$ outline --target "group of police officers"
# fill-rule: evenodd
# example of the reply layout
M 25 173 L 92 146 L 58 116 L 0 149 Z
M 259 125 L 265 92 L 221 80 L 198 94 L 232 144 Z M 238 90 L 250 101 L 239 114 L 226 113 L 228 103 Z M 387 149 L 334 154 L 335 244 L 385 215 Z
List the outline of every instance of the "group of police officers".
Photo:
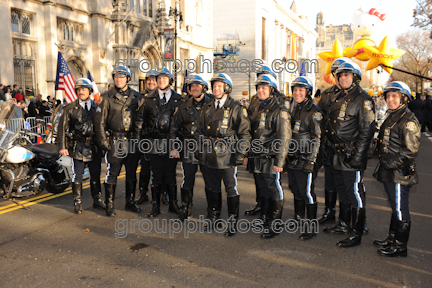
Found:
M 137 205 L 149 201 L 148 188 L 150 183 L 152 207 L 148 217 L 157 217 L 161 212 L 160 203 L 170 204 L 168 211 L 177 214 L 180 221 L 193 217 L 191 211 L 195 178 L 199 167 L 204 179 L 207 202 L 207 221 L 204 228 L 208 230 L 222 227 L 222 180 L 227 194 L 228 220 L 225 236 L 236 235 L 240 200 L 236 168 L 242 164 L 254 176 L 257 205 L 244 214 L 260 216 L 251 225 L 263 226 L 261 237 L 265 239 L 271 238 L 282 232 L 281 221 L 284 202 L 281 174 L 288 171 L 289 187 L 294 196 L 294 216 L 289 225 L 301 224 L 303 220 L 317 220 L 317 205 L 314 183 L 320 167 L 325 166 L 325 212 L 318 220 L 320 224 L 334 222 L 336 218 L 336 201 L 339 197 L 339 218 L 335 226 L 323 228 L 325 233 L 349 235 L 336 244 L 341 248 L 360 245 L 363 233 L 367 233 L 365 193 L 363 178 L 370 149 L 374 149 L 380 160 L 373 176 L 384 185 L 392 211 L 388 238 L 374 241 L 381 256 L 406 256 L 410 227 L 408 200 L 410 187 L 418 182 L 414 159 L 418 153 L 420 140 L 420 124 L 406 106 L 412 96 L 407 84 L 392 81 L 384 90 L 384 96 L 389 108 L 387 117 L 380 129 L 377 140 L 373 136 L 376 131 L 374 100 L 360 87 L 361 73 L 359 66 L 346 57 L 335 59 L 331 68 L 336 84 L 322 93 L 320 101 L 315 105 L 312 98 L 313 84 L 309 78 L 301 75 L 292 82 L 292 97 L 287 97 L 278 91 L 275 73 L 265 64 L 257 74 L 256 91 L 247 109 L 230 96 L 233 86 L 231 78 L 225 73 L 216 74 L 209 83 L 201 75 L 193 74 L 187 78 L 187 96 L 183 97 L 170 88 L 175 78 L 167 68 L 149 71 L 146 78 L 146 90 L 139 93 L 127 86 L 132 74 L 126 66 L 117 66 L 113 72 L 114 87 L 102 94 L 97 104 L 89 98 L 93 91 L 91 81 L 83 77 L 74 83 L 78 99 L 64 107 L 58 128 L 58 144 L 61 154 L 72 156 L 74 165 L 74 176 L 72 186 L 75 213 L 82 213 L 82 177 L 85 165 L 89 167 L 91 178 L 91 193 L 94 200 L 93 207 L 105 209 L 107 217 L 116 214 L 114 203 L 117 180 L 123 164 L 126 170 L 125 209 L 139 213 L 142 209 Z M 183 176 L 180 208 L 177 198 L 176 167 L 180 160 Z M 101 199 L 100 173 L 103 154 L 108 165 L 104 183 L 105 201 Z M 307 240 L 317 236 L 315 229 L 306 229 L 299 239 Z M 169 140 L 178 140 L 192 147 L 173 148 Z M 139 161 L 142 165 L 139 177 L 139 199 L 136 195 L 137 178 L 136 173 Z M 118 151 L 121 142 L 133 145 L 121 145 L 122 153 Z M 145 155 L 139 152 L 145 143 Z

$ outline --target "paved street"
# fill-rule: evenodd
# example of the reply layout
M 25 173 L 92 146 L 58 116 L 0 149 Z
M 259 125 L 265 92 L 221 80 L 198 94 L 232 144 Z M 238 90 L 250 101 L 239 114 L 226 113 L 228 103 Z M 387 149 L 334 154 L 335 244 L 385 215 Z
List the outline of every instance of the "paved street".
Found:
M 417 164 L 421 183 L 412 188 L 410 198 L 411 217 L 413 222 L 409 244 L 408 257 L 392 259 L 378 256 L 372 243 L 375 238 L 386 238 L 390 217 L 390 211 L 383 188 L 372 176 L 377 160 L 370 159 L 364 181 L 367 193 L 367 221 L 371 232 L 363 237 L 361 245 L 350 249 L 340 249 L 334 244 L 345 237 L 321 233 L 314 239 L 303 242 L 298 239 L 299 233 L 284 233 L 270 240 L 262 240 L 258 234 L 251 231 L 228 238 L 221 233 L 193 232 L 186 238 L 183 231 L 170 237 L 170 231 L 179 228 L 170 224 L 162 225 L 160 221 L 174 219 L 175 215 L 167 212 L 168 206 L 162 205 L 163 212 L 157 220 L 146 220 L 151 206 L 150 202 L 142 205 L 143 212 L 138 215 L 124 211 L 124 172 L 118 182 L 116 200 L 117 218 L 107 218 L 103 210 L 92 209 L 88 182 L 85 186 L 84 213 L 78 216 L 73 213 L 72 198 L 70 188 L 60 195 L 52 195 L 45 192 L 40 195 L 20 200 L 29 210 L 5 200 L 0 200 L 0 279 L 1 287 L 220 287 L 409 287 L 430 287 L 432 278 L 432 260 L 431 193 L 432 133 L 429 139 L 423 132 Z M 244 211 L 254 205 L 255 194 L 252 176 L 241 167 L 238 174 L 238 183 L 241 196 L 241 219 L 254 219 L 244 216 Z M 198 174 L 194 196 L 193 216 L 197 222 L 200 215 L 206 215 L 206 202 L 202 177 Z M 293 215 L 292 193 L 288 189 L 287 173 L 283 177 L 285 200 L 283 216 L 284 222 Z M 324 205 L 323 176 L 321 171 L 315 184 L 319 203 L 318 215 L 322 212 Z M 226 199 L 223 203 L 223 219 L 227 217 Z M 178 169 L 177 182 L 181 183 L 181 169 Z M 153 226 L 151 231 L 146 231 L 150 222 Z

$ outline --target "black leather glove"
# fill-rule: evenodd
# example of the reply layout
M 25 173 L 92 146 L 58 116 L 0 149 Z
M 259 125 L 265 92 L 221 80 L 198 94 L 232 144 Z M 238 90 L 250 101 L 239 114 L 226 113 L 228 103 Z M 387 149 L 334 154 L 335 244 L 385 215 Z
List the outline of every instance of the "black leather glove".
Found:
M 302 171 L 308 174 L 313 172 L 314 167 L 314 163 L 309 161 L 308 161 L 306 162 L 305 162 L 302 168 Z
M 386 169 L 397 170 L 401 168 L 403 164 L 403 163 L 399 157 L 397 156 L 399 155 L 394 155 L 394 156 L 389 159 L 389 160 L 384 163 L 383 163 Z

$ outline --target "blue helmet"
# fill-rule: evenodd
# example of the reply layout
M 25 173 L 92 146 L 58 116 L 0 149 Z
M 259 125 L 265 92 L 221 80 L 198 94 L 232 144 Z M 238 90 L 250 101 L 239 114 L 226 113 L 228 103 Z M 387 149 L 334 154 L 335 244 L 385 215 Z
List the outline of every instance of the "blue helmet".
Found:
M 190 73 L 192 74 L 188 74 L 185 78 L 185 84 L 188 85 L 189 85 L 189 83 L 190 79 L 196 75 L 199 75 L 195 73 Z
M 189 78 L 187 84 L 189 86 L 192 84 L 199 84 L 203 85 L 203 93 L 204 93 L 208 90 L 209 86 L 209 84 L 207 80 L 206 80 L 201 76 L 197 74 L 191 74 L 187 77 Z
M 403 95 L 407 96 L 408 97 L 408 101 L 412 101 L 412 97 L 410 89 L 406 83 L 399 81 L 394 81 L 392 82 L 391 82 L 385 87 L 383 92 L 384 96 L 384 99 L 386 99 L 386 94 L 391 91 L 398 92 L 399 92 Z M 402 104 L 405 103 L 406 103 L 403 96 L 403 99 L 401 99 Z
M 331 67 L 331 74 L 335 75 L 334 74 L 334 73 L 340 66 L 346 62 L 352 62 L 352 60 L 350 58 L 346 57 L 339 57 L 332 62 Z
M 91 94 L 93 91 L 93 86 L 90 80 L 86 78 L 79 78 L 75 83 L 75 87 L 74 89 L 76 90 L 80 88 L 88 88 L 90 91 Z
M 156 78 L 155 73 L 156 75 L 156 71 L 155 69 L 151 69 L 147 74 L 145 78 L 145 79 L 150 78 Z
M 306 88 L 307 92 L 307 96 L 311 96 L 312 95 L 313 87 L 312 81 L 307 77 L 305 76 L 299 76 L 292 82 L 291 86 L 292 92 L 294 91 L 294 87 L 301 87 Z
M 346 62 L 340 65 L 338 69 L 337 69 L 335 73 L 337 78 L 339 79 L 341 73 L 353 73 L 354 77 L 353 78 L 353 85 L 357 85 L 360 83 L 362 75 L 360 67 L 354 62 L 350 61 L 351 62 Z
M 128 67 L 127 67 L 123 65 L 119 65 L 115 67 L 112 73 L 113 79 L 115 75 L 121 76 L 123 76 L 118 78 L 123 78 L 124 76 L 129 77 L 131 77 L 131 73 Z
M 272 71 L 270 66 L 266 64 L 262 66 L 262 69 L 257 72 L 257 77 L 258 77 L 264 74 L 268 74 L 272 75 L 276 80 L 277 78 L 277 77 L 276 73 Z
M 170 81 L 169 79 L 169 85 L 173 85 L 172 84 L 174 80 L 173 74 L 165 67 L 162 69 L 158 70 L 155 74 L 155 76 L 156 80 L 158 76 L 165 76 L 169 77 Z
M 224 89 L 225 93 L 229 93 L 228 94 L 232 92 L 232 88 L 233 86 L 231 78 L 226 74 L 224 73 L 218 73 L 220 74 L 216 74 L 213 78 L 212 76 L 211 83 L 213 89 L 213 86 L 214 82 L 219 81 L 225 83 L 225 87 Z
M 273 87 L 276 91 L 277 89 L 277 84 L 276 80 L 272 75 L 268 74 L 264 74 L 260 76 L 259 76 L 257 80 L 255 82 L 256 90 L 258 90 L 258 85 L 263 85 Z

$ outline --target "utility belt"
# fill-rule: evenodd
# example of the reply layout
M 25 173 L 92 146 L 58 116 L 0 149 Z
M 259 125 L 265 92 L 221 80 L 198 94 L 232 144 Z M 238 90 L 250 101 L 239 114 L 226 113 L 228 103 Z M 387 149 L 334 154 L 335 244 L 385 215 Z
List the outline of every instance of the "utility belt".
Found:
M 76 142 L 80 142 L 86 144 L 92 144 L 93 142 L 93 137 L 76 137 L 75 140 Z
M 334 153 L 341 155 L 345 155 L 345 161 L 347 161 L 352 158 L 355 153 L 355 149 L 354 142 L 346 143 L 333 143 L 329 141 L 327 141 L 327 147 L 331 149 L 333 152 Z
M 109 134 L 110 132 L 110 137 L 114 138 L 113 139 L 113 140 L 126 139 L 130 139 L 132 134 L 131 132 L 116 132 L 110 131 Z

